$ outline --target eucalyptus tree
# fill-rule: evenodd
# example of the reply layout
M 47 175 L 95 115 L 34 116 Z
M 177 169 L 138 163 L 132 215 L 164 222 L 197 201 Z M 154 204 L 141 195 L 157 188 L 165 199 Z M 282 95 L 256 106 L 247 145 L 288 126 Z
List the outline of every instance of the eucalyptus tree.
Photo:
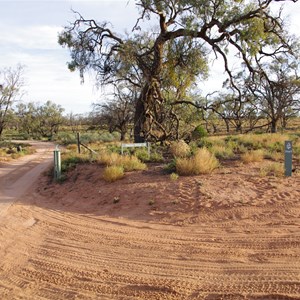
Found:
M 59 105 L 51 101 L 47 101 L 46 103 L 42 104 L 33 102 L 25 103 L 20 103 L 17 105 L 15 114 L 18 117 L 20 130 L 35 138 L 47 137 L 47 138 L 51 139 L 54 134 L 58 132 L 60 126 L 64 123 L 64 119 L 63 115 L 64 109 Z
M 59 127 L 63 124 L 64 120 L 63 116 L 64 108 L 58 104 L 55 103 L 51 101 L 47 101 L 47 102 L 41 105 L 37 105 L 35 116 L 37 122 L 37 126 L 35 129 L 38 134 L 43 137 L 47 137 L 50 139 L 52 138 L 54 134 L 58 133 Z
M 18 122 L 18 127 L 21 132 L 33 137 L 35 134 L 35 129 L 38 125 L 37 126 L 36 111 L 36 104 L 33 102 L 23 103 L 25 102 L 21 102 L 16 105 L 15 112 Z
M 152 139 L 161 140 L 168 138 L 177 130 L 180 122 L 176 113 L 176 104 L 181 105 L 186 101 L 185 93 L 193 83 L 207 75 L 209 56 L 210 52 L 221 59 L 232 86 L 238 90 L 234 83 L 234 78 L 228 53 L 233 51 L 245 65 L 248 73 L 254 73 L 258 55 L 268 57 L 289 49 L 288 35 L 284 28 L 280 12 L 276 14 L 271 12 L 271 7 L 275 0 L 167 0 L 135 0 L 136 5 L 139 11 L 139 17 L 131 33 L 123 36 L 119 33 L 115 33 L 108 22 L 98 22 L 93 19 L 86 19 L 79 14 L 77 20 L 72 24 L 64 29 L 59 36 L 59 43 L 69 48 L 71 53 L 70 70 L 79 70 L 82 79 L 87 70 L 91 69 L 95 71 L 100 84 L 106 85 L 112 82 L 118 82 L 122 81 L 139 87 L 139 96 L 135 104 L 134 131 L 134 138 L 136 142 Z M 152 24 L 156 21 L 156 26 L 151 29 L 142 30 L 142 21 L 148 21 Z

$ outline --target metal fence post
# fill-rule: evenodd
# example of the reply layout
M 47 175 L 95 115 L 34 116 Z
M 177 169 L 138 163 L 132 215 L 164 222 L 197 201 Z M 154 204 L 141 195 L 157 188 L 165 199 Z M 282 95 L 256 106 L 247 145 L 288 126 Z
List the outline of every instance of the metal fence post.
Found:
M 80 154 L 81 153 L 80 146 L 80 134 L 81 133 L 77 132 L 77 141 L 78 153 Z
M 56 149 L 54 151 L 54 179 L 56 180 L 60 179 L 61 175 L 61 154 L 59 148 L 58 150 L 58 146 L 56 146 Z

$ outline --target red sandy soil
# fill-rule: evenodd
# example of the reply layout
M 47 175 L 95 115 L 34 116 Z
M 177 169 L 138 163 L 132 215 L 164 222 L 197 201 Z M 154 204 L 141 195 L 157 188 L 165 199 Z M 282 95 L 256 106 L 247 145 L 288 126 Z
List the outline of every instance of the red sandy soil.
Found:
M 259 164 L 242 165 L 236 161 L 210 175 L 182 177 L 175 181 L 162 172 L 162 165 L 152 165 L 145 171 L 127 173 L 125 178 L 113 183 L 107 183 L 102 178 L 103 167 L 96 165 L 79 165 L 68 174 L 68 179 L 62 184 L 51 183 L 46 175 L 42 176 L 27 194 L 12 205 L 0 219 L 0 299 L 181 299 L 261 299 L 300 299 L 300 176 L 287 178 L 259 177 Z

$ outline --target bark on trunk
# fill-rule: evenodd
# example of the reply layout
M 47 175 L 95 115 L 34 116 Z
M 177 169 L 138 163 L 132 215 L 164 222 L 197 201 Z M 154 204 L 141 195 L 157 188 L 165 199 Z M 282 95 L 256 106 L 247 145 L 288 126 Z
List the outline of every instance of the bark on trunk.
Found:
M 276 133 L 277 131 L 277 121 L 276 120 L 272 120 L 271 123 L 271 133 Z
M 1 123 L 0 125 L 0 136 L 1 138 L 3 131 L 4 127 Z
M 126 134 L 127 130 L 121 129 L 120 135 L 121 133 L 120 137 L 120 141 L 124 141 L 125 139 Z
M 144 95 L 143 90 L 140 96 L 137 100 L 136 107 L 135 107 L 134 126 L 134 142 L 137 143 L 141 143 L 145 142 L 145 138 L 143 130 L 146 119 L 145 114 L 145 107 L 143 99 Z

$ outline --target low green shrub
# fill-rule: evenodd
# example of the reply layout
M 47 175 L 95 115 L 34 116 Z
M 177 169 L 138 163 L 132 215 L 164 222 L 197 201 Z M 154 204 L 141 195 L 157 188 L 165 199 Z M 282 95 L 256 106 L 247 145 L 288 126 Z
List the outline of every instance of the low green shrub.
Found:
M 90 161 L 90 160 L 89 156 L 85 154 L 80 154 L 68 153 L 64 154 L 63 152 L 61 162 L 61 170 L 62 172 L 66 172 L 71 169 L 75 167 L 77 164 L 86 163 Z
M 147 149 L 141 148 L 139 149 L 137 149 L 134 151 L 134 155 L 143 162 L 147 162 L 150 161 L 150 156 Z
M 150 157 L 150 162 L 163 162 L 164 160 L 164 158 L 162 154 L 158 152 L 151 152 Z
M 207 136 L 207 132 L 205 128 L 201 125 L 196 126 L 192 133 L 192 139 L 194 140 L 198 140 L 203 138 Z
M 176 159 L 171 160 L 164 168 L 164 171 L 169 174 L 177 172 L 176 171 Z

